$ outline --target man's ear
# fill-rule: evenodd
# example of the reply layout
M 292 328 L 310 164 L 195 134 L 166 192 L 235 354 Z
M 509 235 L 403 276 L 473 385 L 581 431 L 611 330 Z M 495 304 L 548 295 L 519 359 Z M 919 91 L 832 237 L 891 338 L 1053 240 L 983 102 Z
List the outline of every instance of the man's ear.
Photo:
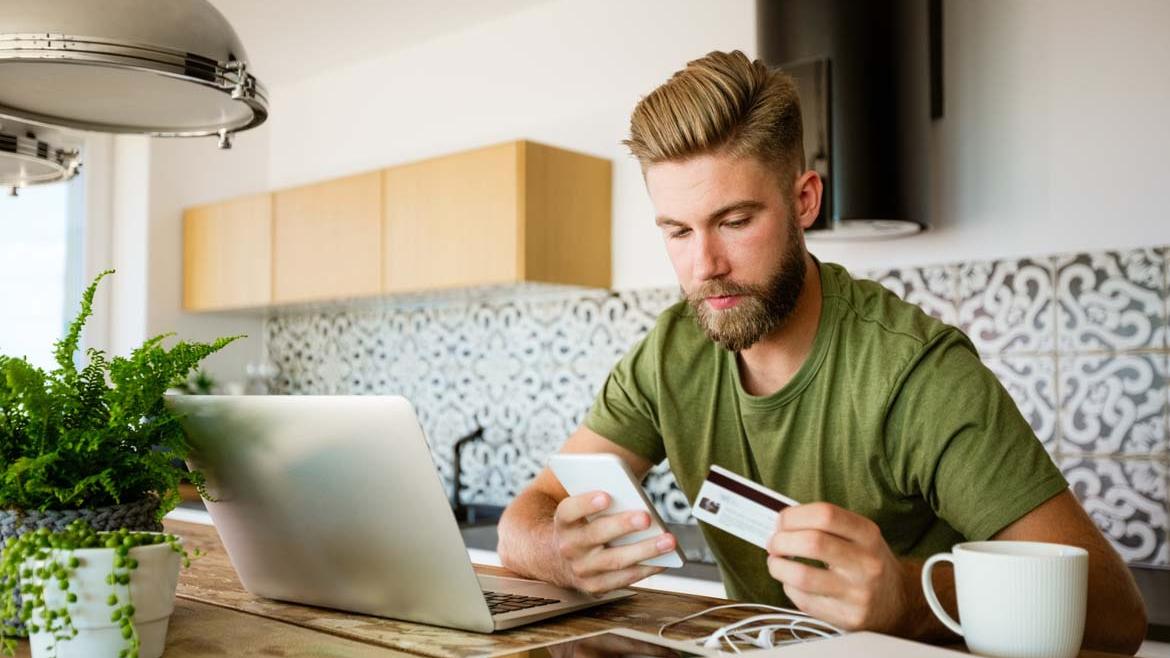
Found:
M 823 191 L 823 184 L 818 174 L 812 170 L 807 170 L 796 179 L 793 190 L 794 205 L 798 222 L 802 228 L 807 229 L 815 222 L 820 210 Z

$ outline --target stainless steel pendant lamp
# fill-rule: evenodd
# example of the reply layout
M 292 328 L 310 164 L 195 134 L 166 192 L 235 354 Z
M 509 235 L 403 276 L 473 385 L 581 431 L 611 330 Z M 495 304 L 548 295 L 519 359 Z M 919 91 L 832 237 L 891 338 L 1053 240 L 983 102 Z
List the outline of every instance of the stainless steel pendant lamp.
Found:
M 12 196 L 16 196 L 18 189 L 31 185 L 50 183 L 69 180 L 77 174 L 80 168 L 79 148 L 81 140 L 76 136 L 57 130 L 0 117 L 0 188 L 7 188 Z
M 37 125 L 88 131 L 173 137 L 218 136 L 220 148 L 230 148 L 233 133 L 259 126 L 268 116 L 266 91 L 249 69 L 244 48 L 228 21 L 206 0 L 4 0 L 0 9 L 0 118 L 9 117 Z

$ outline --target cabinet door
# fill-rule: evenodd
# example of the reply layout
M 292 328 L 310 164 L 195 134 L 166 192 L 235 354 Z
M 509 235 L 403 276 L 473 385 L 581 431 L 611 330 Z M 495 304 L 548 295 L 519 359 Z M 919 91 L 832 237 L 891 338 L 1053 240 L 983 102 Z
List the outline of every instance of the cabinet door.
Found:
M 524 280 L 605 288 L 611 286 L 611 164 L 608 160 L 529 142 L 526 146 L 524 159 L 526 163 L 524 244 L 525 268 L 522 273 Z
M 381 290 L 381 183 L 379 171 L 278 192 L 273 194 L 273 302 L 280 303 L 335 299 L 379 294 Z
M 383 173 L 385 255 L 383 288 L 387 293 L 514 282 L 518 280 L 518 243 L 519 218 L 518 181 L 521 166 L 518 143 L 509 143 L 387 169 Z
M 183 251 L 184 309 L 194 311 L 264 306 L 271 302 L 272 260 L 272 246 L 271 242 L 272 212 L 271 195 L 266 193 L 186 210 L 183 220 Z

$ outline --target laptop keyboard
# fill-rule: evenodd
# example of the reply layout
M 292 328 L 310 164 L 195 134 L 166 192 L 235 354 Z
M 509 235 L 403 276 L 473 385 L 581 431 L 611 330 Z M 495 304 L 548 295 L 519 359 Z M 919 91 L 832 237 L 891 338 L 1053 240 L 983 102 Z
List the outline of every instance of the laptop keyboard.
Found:
M 506 613 L 559 602 L 558 600 L 507 593 L 483 591 L 490 611 L 493 615 Z

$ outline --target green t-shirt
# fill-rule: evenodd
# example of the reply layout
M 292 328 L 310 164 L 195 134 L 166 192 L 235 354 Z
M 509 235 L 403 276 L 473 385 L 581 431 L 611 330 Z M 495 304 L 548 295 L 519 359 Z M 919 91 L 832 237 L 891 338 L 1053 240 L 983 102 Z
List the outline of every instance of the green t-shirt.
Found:
M 807 360 L 788 384 L 770 396 L 751 396 L 742 388 L 736 356 L 708 339 L 685 301 L 664 311 L 653 330 L 613 368 L 585 422 L 590 429 L 656 463 L 667 457 L 678 484 L 692 504 L 711 464 L 718 464 L 801 502 L 828 501 L 874 520 L 895 555 L 925 557 L 965 540 L 985 540 L 1068 486 L 1002 385 L 981 362 L 973 345 L 960 330 L 937 321 L 874 282 L 852 279 L 840 265 L 820 264 L 823 302 L 817 334 Z M 699 524 L 719 564 L 729 596 L 735 599 L 789 605 L 781 587 L 767 572 L 765 551 L 715 528 Z

